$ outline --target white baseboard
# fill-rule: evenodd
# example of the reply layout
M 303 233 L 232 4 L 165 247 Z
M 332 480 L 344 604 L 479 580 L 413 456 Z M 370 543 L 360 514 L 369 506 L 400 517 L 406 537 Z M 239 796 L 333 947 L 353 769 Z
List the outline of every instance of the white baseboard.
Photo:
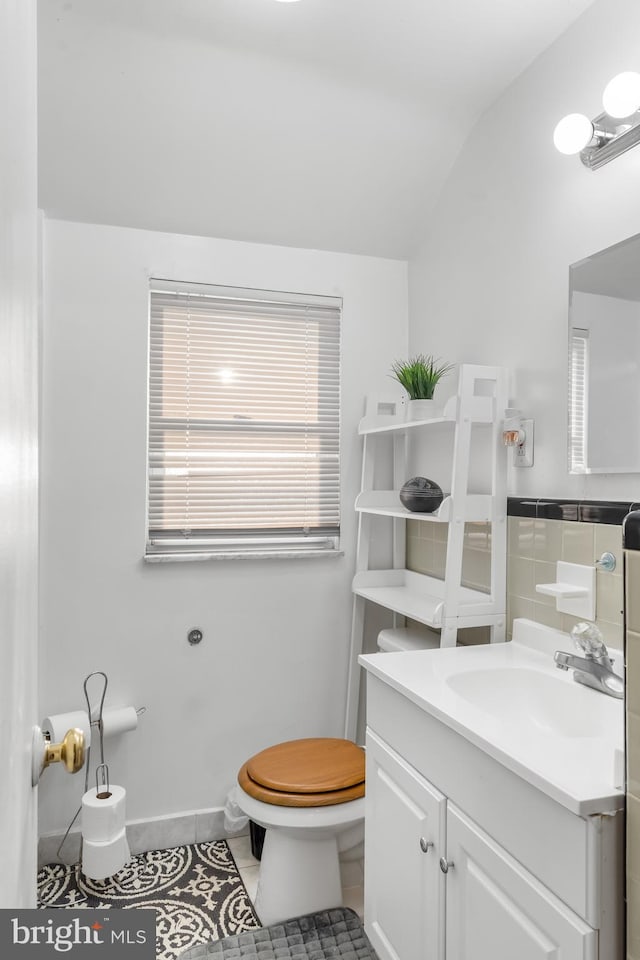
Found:
M 224 826 L 224 808 L 219 807 L 206 810 L 192 811 L 176 815 L 127 822 L 126 831 L 131 853 L 135 855 L 149 850 L 162 849 L 189 844 L 224 839 L 246 833 L 247 829 L 229 835 Z M 48 863 L 59 862 L 69 865 L 77 864 L 80 853 L 80 831 L 73 831 L 69 835 L 58 856 L 58 850 L 63 838 L 63 834 L 40 836 L 38 848 L 38 868 Z

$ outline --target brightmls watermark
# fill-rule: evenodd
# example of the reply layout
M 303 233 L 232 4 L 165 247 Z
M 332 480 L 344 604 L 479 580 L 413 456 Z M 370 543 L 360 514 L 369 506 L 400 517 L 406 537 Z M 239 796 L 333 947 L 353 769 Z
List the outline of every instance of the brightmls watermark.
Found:
M 107 910 L 35 909 L 18 910 L 0 909 L 0 956 L 28 960 L 44 960 L 48 957 L 70 956 L 71 960 L 119 958 L 123 960 L 156 960 L 156 913 L 154 909 Z

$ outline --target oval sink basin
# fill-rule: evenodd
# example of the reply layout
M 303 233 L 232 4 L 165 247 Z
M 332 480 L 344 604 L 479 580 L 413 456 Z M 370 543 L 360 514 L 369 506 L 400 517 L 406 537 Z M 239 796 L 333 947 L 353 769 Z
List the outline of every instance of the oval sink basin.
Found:
M 477 669 L 454 673 L 446 679 L 450 689 L 476 708 L 510 724 L 524 723 L 540 732 L 554 736 L 590 738 L 608 736 L 612 718 L 611 698 L 598 692 L 532 669 L 507 667 L 500 669 Z

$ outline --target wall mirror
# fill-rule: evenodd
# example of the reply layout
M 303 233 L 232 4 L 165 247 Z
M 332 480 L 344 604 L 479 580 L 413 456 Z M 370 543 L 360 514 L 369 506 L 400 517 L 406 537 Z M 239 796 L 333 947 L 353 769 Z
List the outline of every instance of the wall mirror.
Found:
M 640 431 L 637 427 L 637 418 L 640 407 L 640 234 L 612 246 L 570 266 L 568 412 L 568 464 L 570 473 L 640 473 Z

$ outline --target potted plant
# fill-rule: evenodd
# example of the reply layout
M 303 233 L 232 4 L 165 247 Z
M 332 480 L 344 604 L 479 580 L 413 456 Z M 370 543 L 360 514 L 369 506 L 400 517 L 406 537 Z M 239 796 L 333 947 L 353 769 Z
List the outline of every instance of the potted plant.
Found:
M 428 419 L 437 415 L 433 398 L 434 390 L 440 379 L 453 369 L 453 364 L 444 363 L 430 355 L 419 354 L 406 361 L 395 361 L 392 365 L 392 377 L 398 381 L 408 394 L 407 415 L 409 419 Z

